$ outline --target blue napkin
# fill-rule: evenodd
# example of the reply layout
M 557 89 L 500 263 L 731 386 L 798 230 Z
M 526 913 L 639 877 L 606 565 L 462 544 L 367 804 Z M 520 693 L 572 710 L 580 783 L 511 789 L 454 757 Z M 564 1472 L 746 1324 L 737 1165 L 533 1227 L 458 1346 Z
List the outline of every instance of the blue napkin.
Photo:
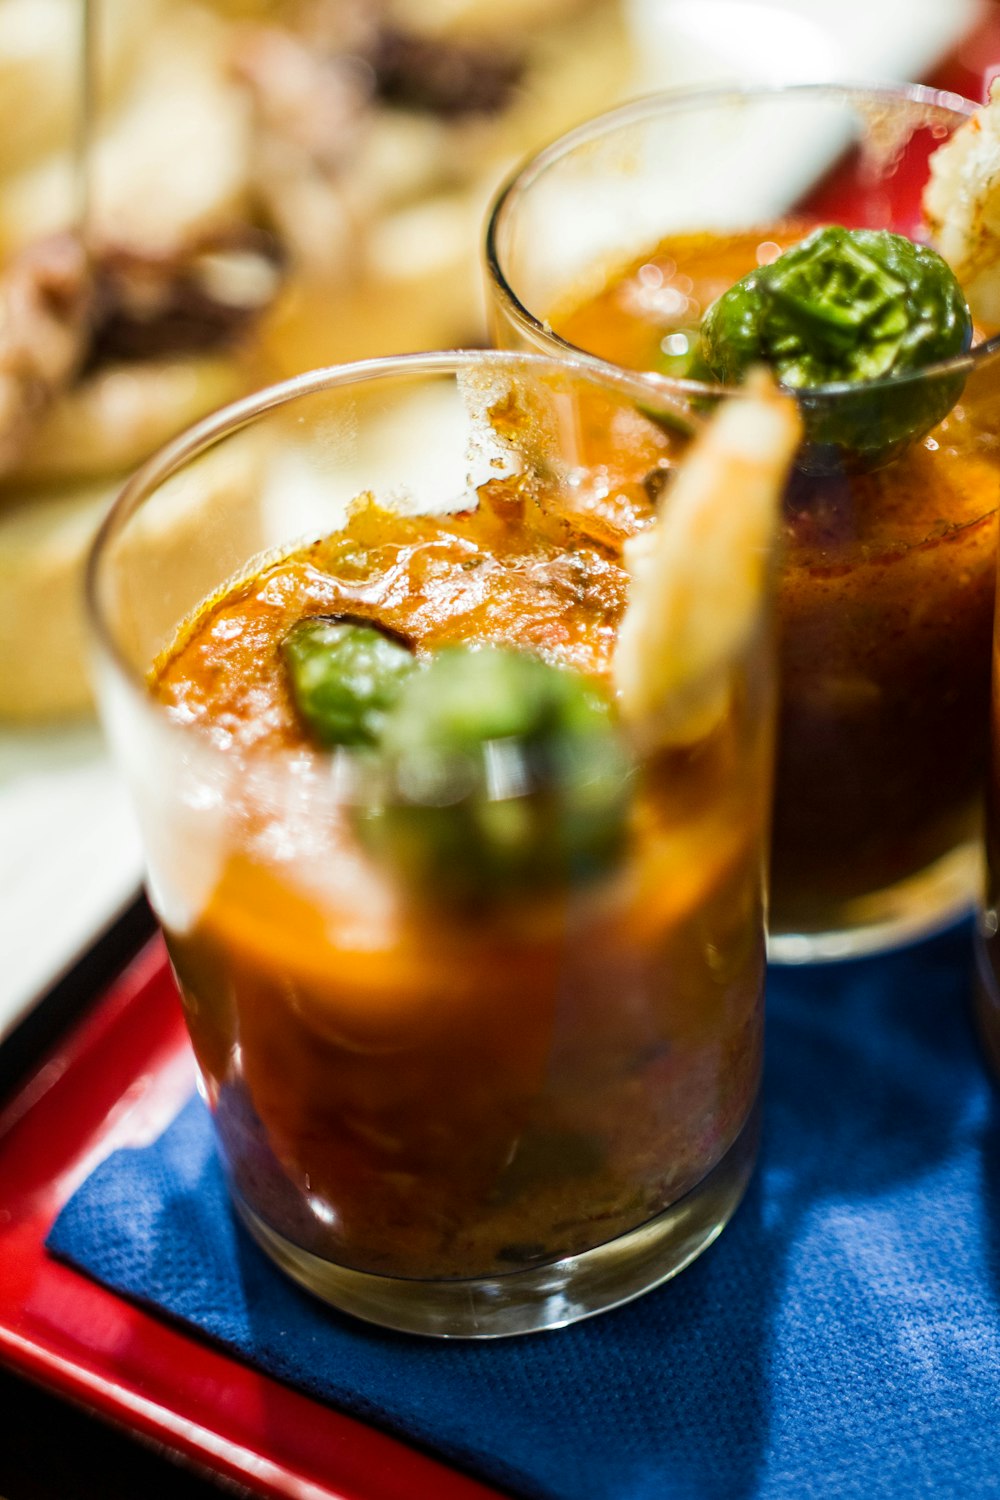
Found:
M 976 1051 L 967 1013 L 971 964 L 970 931 L 965 926 L 891 958 L 771 973 L 764 1148 L 761 1168 L 748 1197 L 720 1241 L 676 1281 L 624 1308 L 564 1331 L 489 1344 L 444 1344 L 380 1332 L 323 1308 L 273 1270 L 230 1216 L 204 1107 L 194 1100 L 154 1146 L 118 1152 L 97 1169 L 65 1208 L 49 1237 L 51 1249 L 118 1291 L 181 1319 L 263 1370 L 414 1441 L 516 1493 L 548 1500 L 788 1500 L 1000 1494 L 1000 1107 Z

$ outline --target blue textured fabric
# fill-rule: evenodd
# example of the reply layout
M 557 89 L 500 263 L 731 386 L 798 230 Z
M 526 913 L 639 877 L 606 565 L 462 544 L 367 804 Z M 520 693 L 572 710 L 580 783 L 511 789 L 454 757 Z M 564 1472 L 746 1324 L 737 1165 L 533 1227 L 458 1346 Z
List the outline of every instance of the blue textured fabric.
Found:
M 618 1311 L 556 1333 L 486 1345 L 448 1344 L 380 1333 L 323 1309 L 276 1273 L 231 1220 L 203 1106 L 195 1100 L 153 1147 L 117 1153 L 95 1172 L 64 1210 L 51 1235 L 50 1247 L 112 1287 L 188 1322 L 264 1370 L 403 1435 L 522 1495 L 570 1500 L 839 1500 L 843 1497 L 982 1496 L 1000 1492 L 1000 1110 L 975 1048 L 968 1017 L 971 961 L 969 931 L 963 928 L 893 957 L 832 967 L 774 972 L 770 982 L 764 1154 L 749 1196 L 721 1240 L 675 1282 Z

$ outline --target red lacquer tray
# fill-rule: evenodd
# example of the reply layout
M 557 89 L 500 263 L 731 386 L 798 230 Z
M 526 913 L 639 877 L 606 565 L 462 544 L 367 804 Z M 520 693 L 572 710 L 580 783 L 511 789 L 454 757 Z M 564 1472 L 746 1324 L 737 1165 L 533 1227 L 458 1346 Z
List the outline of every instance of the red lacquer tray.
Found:
M 169 1122 L 193 1086 L 193 1061 L 161 942 L 153 942 L 7 1103 L 0 1102 L 0 1361 L 56 1391 L 263 1495 L 309 1500 L 498 1500 L 498 1492 L 355 1420 L 301 1395 L 227 1356 L 224 1352 L 114 1295 L 45 1254 L 44 1239 L 61 1205 L 102 1157 L 116 1147 L 150 1141 Z M 1000 3 L 985 6 L 980 25 L 931 80 L 939 87 L 982 98 L 984 80 L 1000 70 Z M 919 159 L 890 184 L 895 210 L 906 211 L 916 203 Z M 844 178 L 836 172 L 815 195 L 814 212 L 835 217 Z
M 103 1156 L 119 1146 L 147 1142 L 161 1131 L 193 1088 L 194 1068 L 175 990 L 161 942 L 153 941 L 0 1110 L 0 1361 L 56 1391 L 264 1495 L 309 1500 L 497 1500 L 497 1492 L 388 1436 L 273 1381 L 177 1326 L 158 1319 L 48 1256 L 43 1241 L 59 1208 Z

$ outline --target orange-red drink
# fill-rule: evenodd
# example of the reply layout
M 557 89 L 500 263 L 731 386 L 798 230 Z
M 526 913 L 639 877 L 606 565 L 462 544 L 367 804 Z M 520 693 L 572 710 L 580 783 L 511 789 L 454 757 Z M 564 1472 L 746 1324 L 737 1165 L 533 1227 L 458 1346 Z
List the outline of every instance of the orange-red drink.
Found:
M 808 435 L 784 497 L 778 595 L 780 702 L 769 924 L 772 954 L 787 960 L 834 957 L 882 948 L 930 930 L 969 908 L 977 890 L 1000 473 L 1000 355 L 995 308 L 971 331 L 971 347 L 897 374 L 805 384 L 801 365 L 790 377 L 803 407 Z M 875 90 L 820 86 L 785 90 L 741 90 L 648 99 L 594 120 L 536 157 L 499 199 L 489 231 L 488 251 L 495 337 L 503 346 L 586 352 L 646 375 L 698 411 L 719 400 L 726 383 L 704 360 L 706 316 L 729 290 L 801 246 L 797 283 L 786 273 L 784 309 L 832 347 L 848 325 L 875 341 L 859 310 L 877 278 L 870 274 L 833 309 L 844 261 L 823 293 L 828 305 L 804 312 L 805 250 L 820 225 L 926 237 L 920 205 L 930 157 L 974 108 L 926 89 Z M 865 428 L 857 445 L 824 440 L 832 430 L 859 432 L 861 413 Z M 902 407 L 916 414 L 912 433 L 901 439 L 894 422 Z M 776 338 L 768 356 L 780 363 L 788 346 Z M 682 455 L 688 437 L 676 429 L 672 453 Z
M 836 930 L 863 899 L 890 890 L 969 842 L 977 834 L 988 698 L 987 671 L 993 604 L 1000 461 L 994 436 L 1000 405 L 1000 375 L 992 371 L 988 382 L 978 381 L 924 439 L 874 471 L 798 472 L 785 495 L 779 604 L 782 683 L 772 855 L 772 923 L 778 932 Z M 553 330 L 568 342 L 632 370 L 656 369 L 671 335 L 767 257 L 800 241 L 816 226 L 793 220 L 726 237 L 692 235 L 665 240 L 583 304 L 552 313 Z M 650 310 L 673 293 L 683 308 L 672 329 Z M 688 439 L 676 435 L 678 456 Z
M 762 868 L 769 800 L 773 705 L 764 553 L 750 557 L 743 611 L 721 646 L 692 621 L 686 590 L 702 563 L 682 555 L 675 630 L 693 629 L 692 650 L 658 655 L 665 717 L 633 720 L 619 704 L 620 628 L 633 594 L 621 549 L 629 531 L 653 528 L 653 493 L 672 450 L 655 404 L 638 409 L 639 383 L 510 355 L 423 357 L 312 376 L 262 397 L 248 426 L 224 417 L 138 478 L 118 509 L 91 570 L 106 717 L 134 784 L 148 850 L 151 894 L 161 916 L 236 1205 L 260 1242 L 291 1274 L 337 1305 L 393 1327 L 483 1337 L 564 1323 L 632 1296 L 677 1271 L 717 1234 L 739 1200 L 752 1163 L 761 1056 L 763 960 Z M 304 627 L 384 651 L 401 673 L 360 728 L 315 717 L 306 668 L 289 644 Z M 210 485 L 229 503 L 202 542 L 211 564 L 156 555 L 157 517 Z

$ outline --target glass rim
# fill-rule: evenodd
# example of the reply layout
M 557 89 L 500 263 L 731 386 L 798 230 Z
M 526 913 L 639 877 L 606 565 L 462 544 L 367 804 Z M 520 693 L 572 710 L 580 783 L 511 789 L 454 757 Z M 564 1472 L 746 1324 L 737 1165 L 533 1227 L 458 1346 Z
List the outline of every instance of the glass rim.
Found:
M 152 708 L 162 707 L 149 694 L 146 679 L 121 651 L 100 599 L 100 572 L 107 549 L 131 517 L 161 485 L 222 440 L 234 435 L 267 413 L 285 407 L 301 397 L 389 379 L 456 374 L 465 369 L 522 368 L 572 377 L 617 393 L 643 408 L 658 407 L 661 414 L 696 431 L 701 420 L 667 390 L 659 390 L 641 373 L 628 371 L 569 347 L 571 357 L 532 351 L 454 350 L 384 356 L 314 369 L 256 390 L 197 421 L 157 449 L 125 482 L 105 515 L 91 543 L 85 567 L 84 599 L 87 622 L 93 645 L 131 687 L 137 690 Z
M 498 241 L 511 206 L 558 162 L 612 130 L 699 106 L 781 97 L 822 97 L 931 105 L 969 120 L 982 106 L 960 94 L 920 84 L 826 81 L 794 84 L 721 84 L 647 93 L 587 119 L 522 160 L 498 188 L 487 214 L 483 253 L 488 280 L 508 314 L 523 331 L 553 346 L 553 358 L 597 358 L 564 339 L 524 304 L 511 285 L 501 265 Z M 917 369 L 864 383 L 875 392 L 938 377 L 966 374 L 1000 351 L 999 332 L 962 353 Z M 741 387 L 665 375 L 650 370 L 642 374 L 650 387 L 678 394 L 687 399 L 737 395 Z M 806 388 L 804 393 L 810 400 L 833 401 L 858 391 L 856 382 L 831 382 Z M 601 363 L 617 369 L 613 361 L 600 359 Z

